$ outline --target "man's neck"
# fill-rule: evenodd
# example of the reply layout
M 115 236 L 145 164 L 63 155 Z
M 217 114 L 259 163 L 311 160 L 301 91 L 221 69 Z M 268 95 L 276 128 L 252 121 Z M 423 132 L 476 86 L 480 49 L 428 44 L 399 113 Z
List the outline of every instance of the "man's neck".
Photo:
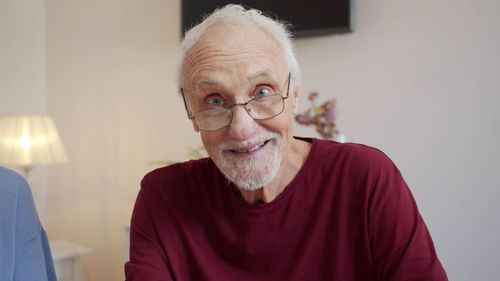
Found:
M 249 204 L 261 204 L 266 203 L 263 198 L 262 188 L 257 190 L 247 190 L 243 189 L 233 186 L 233 191 L 236 197 L 242 201 L 243 201 Z

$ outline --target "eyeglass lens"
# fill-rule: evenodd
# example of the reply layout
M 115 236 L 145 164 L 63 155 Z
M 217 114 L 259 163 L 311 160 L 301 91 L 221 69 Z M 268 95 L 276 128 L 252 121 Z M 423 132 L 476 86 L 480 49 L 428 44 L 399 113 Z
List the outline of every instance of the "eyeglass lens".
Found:
M 232 119 L 232 107 L 234 106 L 241 105 L 245 106 L 246 111 L 253 119 L 260 120 L 272 118 L 279 114 L 283 111 L 284 107 L 283 97 L 279 94 L 274 94 L 267 96 L 254 99 L 245 104 L 236 104 L 231 107 L 229 108 L 216 108 L 199 112 L 195 116 L 195 121 L 199 129 L 204 130 L 215 130 L 220 129 L 229 125 Z

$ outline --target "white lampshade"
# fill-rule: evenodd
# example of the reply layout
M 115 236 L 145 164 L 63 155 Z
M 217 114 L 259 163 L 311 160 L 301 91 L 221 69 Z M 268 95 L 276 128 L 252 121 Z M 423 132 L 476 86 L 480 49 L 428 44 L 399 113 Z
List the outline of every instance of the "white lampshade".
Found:
M 9 165 L 23 167 L 31 167 L 35 165 L 46 164 L 63 163 L 68 160 L 57 130 L 50 116 L 46 115 L 5 115 L 0 117 L 0 165 Z

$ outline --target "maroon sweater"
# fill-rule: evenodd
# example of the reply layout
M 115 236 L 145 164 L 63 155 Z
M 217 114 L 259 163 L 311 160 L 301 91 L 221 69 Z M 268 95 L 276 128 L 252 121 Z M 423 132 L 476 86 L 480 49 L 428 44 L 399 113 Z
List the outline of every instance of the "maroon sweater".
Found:
M 277 198 L 270 203 L 250 205 L 237 199 L 229 183 L 209 158 L 172 165 L 151 172 L 143 179 L 132 217 L 130 239 L 130 261 L 125 264 L 126 281 L 186 280 L 214 280 L 218 281 L 235 280 L 299 280 L 377 281 L 402 280 L 439 281 L 448 279 L 436 255 L 433 243 L 412 196 L 400 173 L 391 161 L 381 151 L 361 145 L 342 144 L 314 139 L 305 139 L 313 144 L 307 160 L 295 178 Z

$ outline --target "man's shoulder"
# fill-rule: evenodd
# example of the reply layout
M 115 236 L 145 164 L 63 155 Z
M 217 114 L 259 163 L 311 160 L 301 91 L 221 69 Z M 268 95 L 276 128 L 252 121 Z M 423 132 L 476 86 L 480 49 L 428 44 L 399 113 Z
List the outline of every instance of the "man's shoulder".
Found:
M 308 171 L 314 171 L 322 177 L 323 181 L 331 180 L 337 184 L 332 187 L 344 186 L 343 191 L 352 191 L 359 196 L 359 194 L 371 194 L 375 189 L 385 193 L 394 191 L 401 192 L 400 185 L 392 183 L 401 183 L 402 176 L 399 170 L 389 157 L 385 153 L 378 149 L 370 146 L 354 143 L 340 143 L 328 141 L 318 140 L 315 155 L 315 161 L 309 164 Z M 385 184 L 379 185 L 382 183 L 390 183 L 393 185 Z
M 145 175 L 141 182 L 142 187 L 153 185 L 162 185 L 167 184 L 171 186 L 179 184 L 186 184 L 189 182 L 197 181 L 204 176 L 213 171 L 214 163 L 208 158 L 199 159 L 186 161 L 173 164 L 153 170 Z
M 313 139 L 314 156 L 321 159 L 325 159 L 327 161 L 341 161 L 347 164 L 347 162 L 359 165 L 367 165 L 369 166 L 383 163 L 392 165 L 392 162 L 386 154 L 377 148 L 362 144 L 356 143 L 341 143 L 327 140 Z
M 185 206 L 196 206 L 204 198 L 208 198 L 213 190 L 216 190 L 218 185 L 224 182 L 224 176 L 222 176 L 213 162 L 207 158 L 196 160 L 192 160 L 167 166 L 152 171 L 145 176 L 141 182 L 140 192 L 142 197 L 152 206 L 156 206 L 161 209 L 167 208 L 172 212 L 176 212 L 179 210 L 185 210 Z
M 376 148 L 362 144 L 352 143 L 340 143 L 332 141 L 313 139 L 310 155 L 304 167 L 306 171 L 318 173 L 324 177 L 340 177 L 354 181 L 360 180 L 368 175 L 377 176 L 385 175 L 386 176 L 399 176 L 400 172 L 391 159 L 383 152 Z

